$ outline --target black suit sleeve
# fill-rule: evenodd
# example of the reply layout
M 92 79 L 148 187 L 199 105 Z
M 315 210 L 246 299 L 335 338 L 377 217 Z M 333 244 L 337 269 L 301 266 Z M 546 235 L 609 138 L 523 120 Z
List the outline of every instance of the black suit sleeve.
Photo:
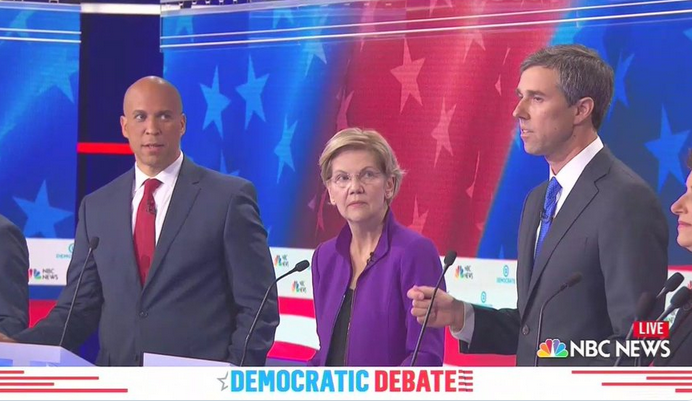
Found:
M 229 206 L 224 231 L 224 240 L 227 271 L 236 311 L 236 327 L 232 335 L 232 342 L 229 348 L 230 361 L 237 365 L 240 361 L 244 344 L 252 322 L 267 289 L 276 278 L 267 242 L 267 235 L 260 218 L 255 188 L 251 183 L 247 182 L 235 194 Z M 276 287 L 270 293 L 262 314 L 259 319 L 254 333 L 250 341 L 245 366 L 264 366 L 267 354 L 273 343 L 276 329 L 279 319 Z
M 48 316 L 34 326 L 14 336 L 17 341 L 27 343 L 53 345 L 58 345 L 76 287 L 78 278 L 85 261 L 89 246 L 86 221 L 86 197 L 80 207 L 73 254 L 68 268 L 66 285 L 63 289 L 54 308 L 50 312 Z M 95 260 L 91 258 L 85 268 L 82 281 L 69 324 L 64 343 L 64 347 L 71 350 L 75 350 L 92 334 L 96 331 L 100 317 L 103 298 L 100 281 Z
M 0 333 L 11 336 L 25 329 L 28 325 L 28 306 L 29 302 L 27 276 L 29 265 L 29 255 L 26 240 L 20 230 L 12 223 L 0 216 L 0 273 L 1 277 L 0 284 Z
M 517 353 L 518 337 L 520 322 L 520 316 L 517 309 L 495 309 L 474 305 L 474 331 L 470 345 L 460 341 L 460 350 L 462 353 L 479 354 L 494 354 L 513 355 Z

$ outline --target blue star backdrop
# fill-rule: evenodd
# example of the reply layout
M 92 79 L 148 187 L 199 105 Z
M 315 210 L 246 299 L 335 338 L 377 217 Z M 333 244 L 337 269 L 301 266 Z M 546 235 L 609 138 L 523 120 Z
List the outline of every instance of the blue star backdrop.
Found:
M 594 49 L 613 67 L 615 74 L 614 94 L 610 109 L 599 132 L 605 144 L 624 162 L 644 178 L 657 193 L 668 218 L 670 236 L 669 249 L 669 265 L 689 265 L 689 254 L 676 244 L 677 220 L 668 209 L 684 191 L 686 178 L 690 171 L 686 164 L 692 140 L 689 135 L 692 130 L 692 104 L 688 101 L 692 93 L 692 15 L 686 13 L 673 16 L 655 16 L 612 23 L 600 23 L 566 22 L 558 24 L 551 44 L 579 43 Z M 516 241 L 521 204 L 516 202 L 518 195 L 526 195 L 531 188 L 547 178 L 548 168 L 544 161 L 525 154 L 519 136 L 510 152 L 478 252 L 478 257 L 491 258 L 516 258 Z M 639 6 L 636 11 L 676 11 L 689 9 L 689 4 L 678 3 L 661 6 Z M 625 2 L 592 1 L 580 1 L 575 6 L 592 6 Z M 564 20 L 577 19 L 587 13 L 565 13 Z M 630 13 L 631 9 L 623 9 L 622 14 Z
M 0 58 L 3 62 L 0 78 L 0 169 L 0 212 L 19 226 L 27 237 L 44 238 L 73 238 L 75 229 L 77 123 L 80 23 L 79 8 L 55 7 L 47 4 L 29 8 L 3 2 L 0 6 Z
M 274 229 L 269 243 L 274 246 L 314 247 L 297 239 L 296 233 L 313 232 L 313 227 L 300 222 L 302 207 L 290 196 L 300 192 L 315 192 L 318 174 L 310 165 L 315 165 L 325 137 L 320 131 L 339 107 L 337 94 L 348 79 L 348 66 L 356 61 L 351 44 L 359 40 L 329 41 L 322 39 L 266 43 L 247 40 L 301 36 L 311 37 L 325 31 L 324 26 L 359 22 L 360 12 L 355 7 L 297 7 L 237 13 L 181 14 L 164 17 L 162 25 L 163 44 L 180 45 L 164 49 L 165 76 L 180 87 L 189 119 L 189 133 L 182 144 L 185 152 L 202 165 L 228 173 L 233 172 L 252 180 L 258 188 L 264 222 Z M 644 178 L 658 194 L 669 219 L 671 264 L 687 264 L 690 258 L 675 242 L 676 221 L 667 208 L 683 191 L 688 169 L 685 163 L 691 145 L 692 117 L 692 20 L 686 2 L 649 3 L 623 7 L 587 9 L 592 6 L 616 5 L 633 2 L 588 0 L 571 2 L 570 6 L 588 8 L 561 14 L 562 22 L 555 24 L 552 39 L 546 44 L 581 43 L 597 51 L 615 70 L 615 91 L 611 107 L 599 132 L 604 142 L 615 154 Z M 526 155 L 518 135 L 507 157 L 477 251 L 477 257 L 516 259 L 516 242 L 521 202 L 529 190 L 547 178 L 548 170 L 545 160 Z M 212 47 L 196 46 L 203 42 L 227 40 L 236 43 Z M 614 14 L 614 19 L 583 21 L 584 17 L 600 17 Z M 650 14 L 634 18 L 619 18 L 635 12 Z M 384 16 L 383 7 L 377 7 L 376 16 Z M 341 32 L 332 28 L 329 33 Z

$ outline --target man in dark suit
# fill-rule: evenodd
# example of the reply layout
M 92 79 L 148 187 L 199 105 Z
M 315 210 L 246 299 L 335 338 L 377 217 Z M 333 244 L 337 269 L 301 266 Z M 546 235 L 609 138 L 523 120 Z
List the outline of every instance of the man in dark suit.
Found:
M 26 240 L 19 228 L 2 215 L 0 217 L 0 333 L 12 335 L 26 329 L 28 325 L 28 307 L 29 303 L 28 282 L 27 276 L 29 267 L 29 255 Z
M 126 92 L 121 123 L 123 136 L 127 138 L 135 157 L 135 167 L 110 183 L 84 198 L 80 206 L 73 258 L 69 266 L 67 284 L 50 315 L 34 327 L 15 336 L 16 341 L 58 345 L 81 268 L 85 263 L 90 241 L 98 236 L 100 243 L 87 263 L 63 345 L 76 348 L 98 327 L 101 348 L 97 361 L 99 365 L 142 365 L 142 353 L 147 352 L 239 363 L 245 339 L 264 293 L 275 277 L 264 229 L 259 215 L 255 189 L 250 182 L 200 167 L 181 154 L 180 143 L 187 124 L 179 93 L 169 82 L 157 77 L 147 77 L 137 81 Z M 278 317 L 276 293 L 272 293 L 249 346 L 246 364 L 263 365 L 274 338 Z
M 559 339 L 563 342 L 586 340 L 624 340 L 633 321 L 638 299 L 643 292 L 658 293 L 666 279 L 668 234 L 666 221 L 655 194 L 646 183 L 605 148 L 597 133 L 608 108 L 613 92 L 613 71 L 595 52 L 579 45 L 565 45 L 542 49 L 522 62 L 520 82 L 516 91 L 519 99 L 513 114 L 518 120 L 525 151 L 530 154 L 544 156 L 550 168 L 550 179 L 531 191 L 525 201 L 519 228 L 517 278 L 517 309 L 493 309 L 464 303 L 444 294 L 437 296 L 431 322 L 436 326 L 450 326 L 453 335 L 459 339 L 462 352 L 477 353 L 516 354 L 517 365 L 533 365 L 537 355 L 538 323 L 541 306 L 575 273 L 581 273 L 582 281 L 558 295 L 545 309 L 540 340 Z M 431 289 L 415 287 L 407 293 L 413 301 L 412 314 L 422 319 L 429 304 Z M 612 365 L 615 359 L 607 360 L 590 359 L 578 356 L 564 359 L 540 359 L 539 365 Z

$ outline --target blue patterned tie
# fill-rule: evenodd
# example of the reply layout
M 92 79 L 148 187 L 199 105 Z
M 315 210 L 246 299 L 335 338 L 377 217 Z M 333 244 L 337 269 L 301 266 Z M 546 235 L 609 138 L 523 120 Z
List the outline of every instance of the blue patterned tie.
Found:
M 556 178 L 554 176 L 549 182 L 544 202 L 543 210 L 541 214 L 541 221 L 539 233 L 534 256 L 534 263 L 537 258 L 545 238 L 547 235 L 551 225 L 556 210 L 557 202 L 557 195 L 562 188 Z

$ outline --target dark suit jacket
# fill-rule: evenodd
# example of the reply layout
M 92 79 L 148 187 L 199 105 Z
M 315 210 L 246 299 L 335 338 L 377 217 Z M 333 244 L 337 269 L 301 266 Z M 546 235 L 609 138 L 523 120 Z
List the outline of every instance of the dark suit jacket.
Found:
M 0 333 L 11 336 L 27 328 L 28 324 L 28 310 L 29 300 L 28 283 L 29 255 L 26 240 L 19 228 L 0 214 Z
M 670 355 L 666 358 L 658 358 L 654 360 L 654 366 L 692 366 L 692 317 L 688 317 L 692 312 L 692 303 L 687 302 L 679 311 L 671 328 L 670 347 Z
M 79 273 L 87 254 L 89 239 L 99 236 L 100 244 L 88 263 L 69 325 L 65 345 L 69 348 L 77 347 L 98 328 L 101 349 L 97 361 L 98 365 L 140 365 L 142 352 L 149 352 L 239 363 L 245 338 L 265 291 L 275 278 L 265 232 L 259 214 L 254 187 L 250 182 L 202 168 L 186 158 L 183 162 L 171 199 L 146 282 L 141 286 L 134 254 L 131 218 L 134 169 L 83 199 L 80 208 L 73 257 L 68 270 L 67 284 L 51 314 L 36 326 L 16 336 L 20 342 L 58 344 Z M 263 365 L 278 323 L 277 300 L 274 291 L 258 323 L 246 361 L 250 365 Z
M 547 187 L 547 181 L 532 190 L 525 201 L 519 228 L 517 282 L 518 300 L 516 309 L 491 309 L 475 306 L 475 329 L 468 353 L 516 354 L 517 365 L 533 365 L 537 350 L 536 344 L 539 312 L 542 304 L 575 272 L 582 272 L 583 281 L 558 295 L 545 309 L 540 341 L 557 337 L 569 347 L 569 341 L 589 340 L 624 339 L 632 323 L 639 297 L 645 290 L 656 295 L 666 281 L 668 232 L 666 221 L 656 195 L 642 179 L 604 148 L 587 165 L 556 216 L 534 265 L 534 250 L 538 225 Z M 615 358 L 605 361 L 572 357 L 564 359 L 540 359 L 539 365 L 613 365 Z M 655 309 L 659 314 L 663 307 L 660 303 Z

